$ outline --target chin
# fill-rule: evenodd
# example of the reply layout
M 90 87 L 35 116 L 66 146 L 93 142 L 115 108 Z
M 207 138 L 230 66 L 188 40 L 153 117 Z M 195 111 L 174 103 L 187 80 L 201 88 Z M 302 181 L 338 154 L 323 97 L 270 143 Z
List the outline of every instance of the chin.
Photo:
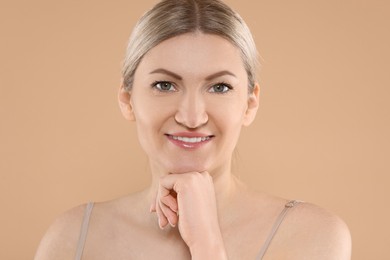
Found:
M 167 169 L 169 173 L 177 174 L 193 172 L 202 172 L 207 171 L 209 167 L 208 168 L 205 164 L 193 163 L 195 162 L 187 163 L 179 162 L 171 165 L 167 165 Z

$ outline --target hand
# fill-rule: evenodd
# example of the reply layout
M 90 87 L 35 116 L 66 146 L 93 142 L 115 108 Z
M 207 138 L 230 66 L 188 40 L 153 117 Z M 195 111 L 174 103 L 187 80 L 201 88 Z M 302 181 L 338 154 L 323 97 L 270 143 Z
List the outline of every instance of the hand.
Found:
M 207 248 L 214 247 L 223 248 L 223 243 L 218 220 L 215 193 L 212 177 L 206 172 L 199 173 L 197 172 L 177 174 L 170 174 L 161 178 L 158 189 L 156 200 L 151 206 L 151 210 L 157 213 L 160 227 L 164 228 L 168 223 L 172 226 L 178 225 L 181 236 L 191 251 L 201 249 L 207 252 Z

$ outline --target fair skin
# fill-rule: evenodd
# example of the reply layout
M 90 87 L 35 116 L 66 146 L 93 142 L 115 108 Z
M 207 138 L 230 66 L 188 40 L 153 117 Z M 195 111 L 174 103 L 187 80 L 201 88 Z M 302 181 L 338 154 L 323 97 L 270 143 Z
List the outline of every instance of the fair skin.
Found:
M 256 114 L 259 102 L 259 87 L 254 85 L 253 92 L 248 93 L 248 81 L 239 50 L 228 41 L 218 36 L 199 33 L 192 33 L 175 37 L 162 42 L 147 53 L 137 68 L 131 92 L 127 92 L 121 87 L 118 95 L 120 107 L 125 118 L 135 123 L 141 145 L 148 156 L 152 175 L 152 183 L 146 190 L 111 201 L 95 204 L 84 252 L 83 259 L 255 259 L 275 220 L 285 204 L 285 200 L 252 191 L 231 174 L 231 157 L 242 127 L 250 125 Z M 271 244 L 264 259 L 350 259 L 350 237 L 348 229 L 342 221 L 333 215 L 309 203 L 303 203 L 290 211 Z M 44 237 L 36 255 L 36 260 L 53 259 L 73 259 L 76 248 L 84 207 L 80 206 L 66 213 L 55 222 Z

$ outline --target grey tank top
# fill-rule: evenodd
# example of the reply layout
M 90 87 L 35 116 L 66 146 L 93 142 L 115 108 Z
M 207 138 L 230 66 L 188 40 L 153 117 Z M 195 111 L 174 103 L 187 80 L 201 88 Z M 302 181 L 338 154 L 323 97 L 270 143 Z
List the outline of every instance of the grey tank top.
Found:
M 289 210 L 302 201 L 292 200 L 287 203 L 277 218 L 273 225 L 271 230 L 256 259 L 257 260 L 261 260 L 265 254 L 269 246 L 279 227 L 280 226 Z M 86 205 L 80 233 L 76 251 L 76 255 L 75 260 L 81 260 L 82 258 L 83 251 L 87 236 L 90 218 L 94 204 L 95 203 L 91 202 Z

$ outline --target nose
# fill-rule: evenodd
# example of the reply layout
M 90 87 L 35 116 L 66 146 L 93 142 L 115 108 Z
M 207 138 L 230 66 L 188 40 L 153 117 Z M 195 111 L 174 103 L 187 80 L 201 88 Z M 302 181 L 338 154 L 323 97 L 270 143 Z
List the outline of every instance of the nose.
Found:
M 200 127 L 204 125 L 208 122 L 208 115 L 206 111 L 206 105 L 204 99 L 200 93 L 186 93 L 179 104 L 178 108 L 175 115 L 175 121 L 179 124 L 187 128 L 191 129 L 195 129 Z

